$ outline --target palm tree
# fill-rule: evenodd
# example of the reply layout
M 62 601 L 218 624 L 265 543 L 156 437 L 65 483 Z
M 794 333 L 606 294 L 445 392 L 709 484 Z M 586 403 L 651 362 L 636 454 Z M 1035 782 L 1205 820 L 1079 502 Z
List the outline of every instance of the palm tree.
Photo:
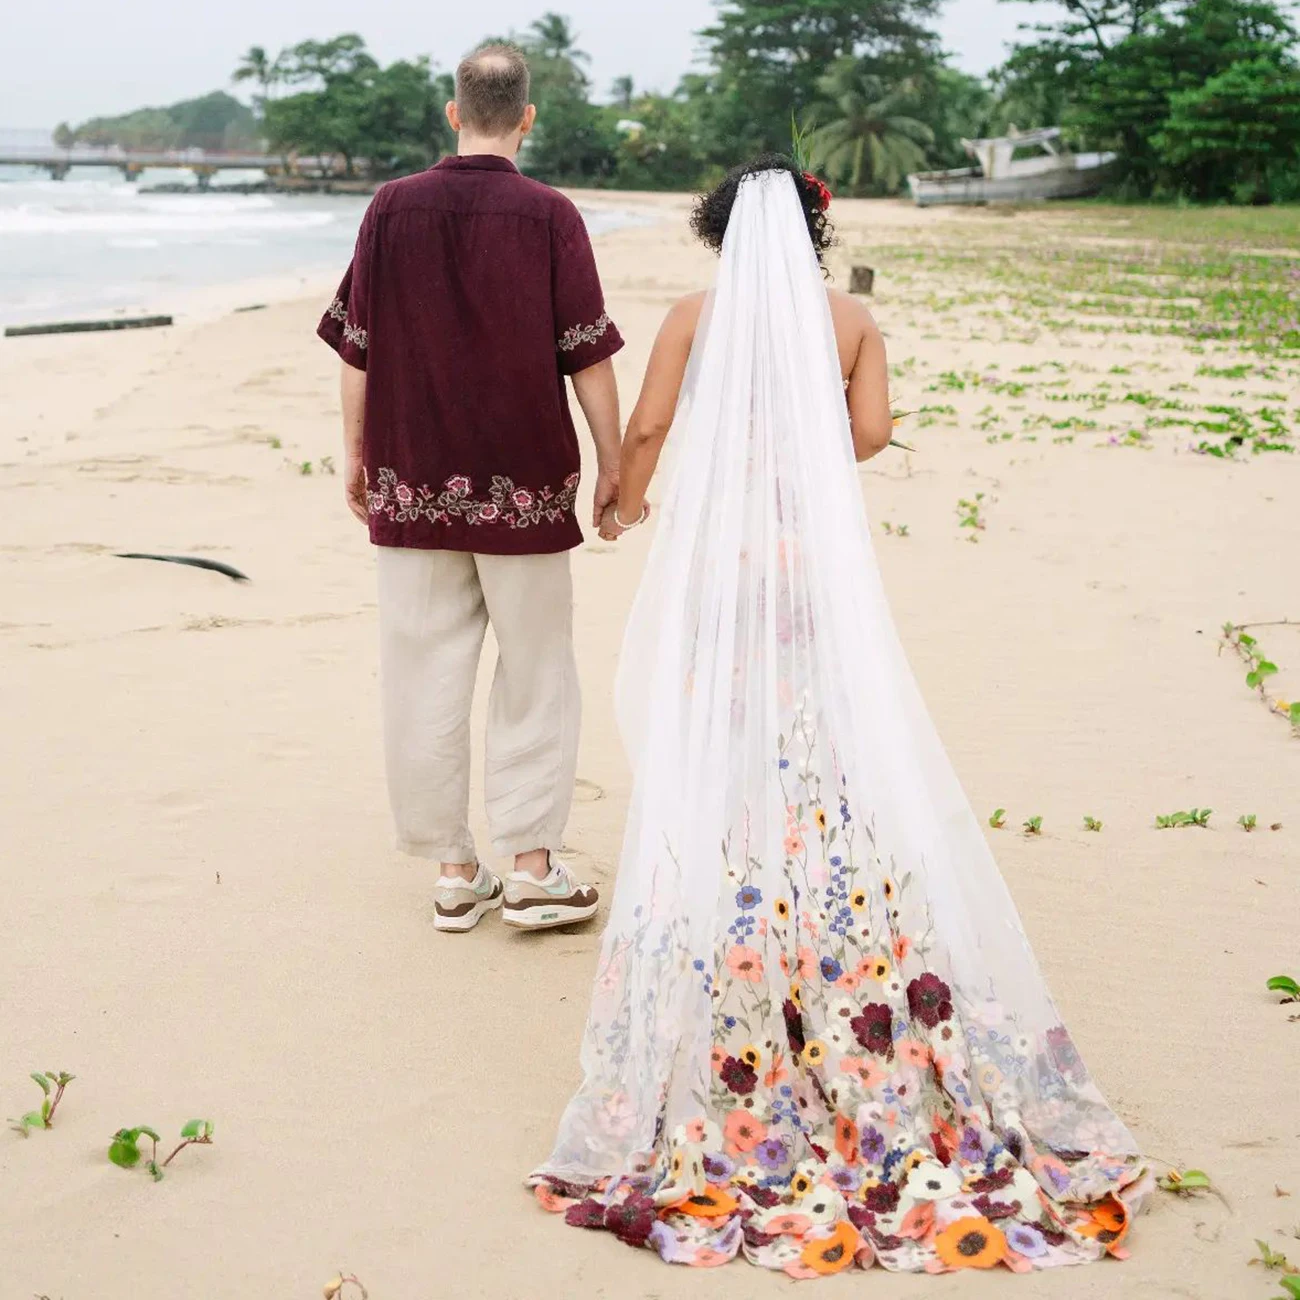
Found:
M 616 105 L 624 111 L 630 111 L 635 93 L 634 79 L 630 76 L 625 75 L 616 78 L 612 84 L 611 89 Z
M 568 18 L 554 12 L 547 12 L 531 25 L 529 45 L 541 57 L 559 60 L 566 59 L 575 63 L 590 62 L 590 56 L 576 47 L 577 37 Z
M 820 126 L 812 125 L 807 137 L 811 164 L 825 171 L 830 179 L 847 183 L 855 192 L 870 183 L 894 191 L 908 173 L 921 167 L 926 159 L 926 147 L 934 141 L 931 127 L 901 111 L 912 88 L 905 83 L 888 88 L 881 78 L 848 59 L 833 67 L 818 83 L 822 94 L 833 103 L 837 117 Z
M 284 70 L 283 55 L 277 55 L 273 60 L 269 57 L 264 47 L 254 45 L 248 50 L 232 76 L 232 80 L 236 83 L 255 81 L 262 90 L 258 98 L 260 104 L 264 106 L 269 97 L 272 86 L 281 79 Z

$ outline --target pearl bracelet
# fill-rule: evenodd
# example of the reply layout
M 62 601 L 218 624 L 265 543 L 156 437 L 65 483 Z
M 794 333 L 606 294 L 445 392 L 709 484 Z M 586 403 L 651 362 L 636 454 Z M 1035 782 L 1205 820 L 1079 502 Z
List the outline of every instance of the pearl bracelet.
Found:
M 640 517 L 631 524 L 625 524 L 619 515 L 617 505 L 615 504 L 613 515 L 614 521 L 621 531 L 629 531 L 645 522 L 649 513 L 649 503 L 645 502 Z

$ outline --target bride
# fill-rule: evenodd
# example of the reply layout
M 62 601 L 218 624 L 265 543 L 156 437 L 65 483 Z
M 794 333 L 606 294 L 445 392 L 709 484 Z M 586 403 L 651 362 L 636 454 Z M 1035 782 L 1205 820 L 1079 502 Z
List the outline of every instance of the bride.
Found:
M 870 314 L 852 297 L 825 289 L 818 265 L 830 238 L 825 187 L 783 158 L 770 155 L 734 172 L 695 209 L 694 229 L 722 258 L 715 290 L 675 305 L 660 332 L 625 446 L 619 502 L 602 525 L 609 537 L 646 518 L 645 493 L 670 427 L 676 463 L 620 660 L 617 708 L 635 776 L 624 846 L 581 1054 L 584 1081 L 564 1114 L 553 1152 L 529 1180 L 543 1206 L 677 1262 L 710 1267 L 738 1257 L 801 1279 L 866 1266 L 935 1272 L 1002 1265 L 1018 1272 L 1121 1255 L 1130 1219 L 1152 1182 L 1132 1137 L 1091 1080 L 1046 989 L 1005 886 L 931 723 L 895 632 L 879 576 L 853 462 L 881 451 L 891 436 L 884 345 Z

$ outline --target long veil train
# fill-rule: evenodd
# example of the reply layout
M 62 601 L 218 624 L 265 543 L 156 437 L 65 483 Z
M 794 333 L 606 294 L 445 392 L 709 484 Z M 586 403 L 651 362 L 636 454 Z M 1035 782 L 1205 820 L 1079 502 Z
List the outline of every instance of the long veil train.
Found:
M 771 170 L 742 181 L 728 226 L 717 284 L 695 342 L 671 439 L 678 459 L 626 636 L 618 679 L 618 715 L 635 774 L 620 867 L 582 1047 L 583 1083 L 564 1114 L 553 1153 L 531 1178 L 541 1200 L 586 1226 L 606 1226 L 674 1261 L 715 1264 L 738 1254 L 801 1277 L 862 1263 L 929 1271 L 1000 1262 L 1022 1269 L 1114 1254 L 1149 1180 L 1133 1138 L 1091 1081 L 1056 1012 L 1003 881 L 931 722 L 895 631 L 877 567 L 855 469 L 829 305 L 790 176 Z

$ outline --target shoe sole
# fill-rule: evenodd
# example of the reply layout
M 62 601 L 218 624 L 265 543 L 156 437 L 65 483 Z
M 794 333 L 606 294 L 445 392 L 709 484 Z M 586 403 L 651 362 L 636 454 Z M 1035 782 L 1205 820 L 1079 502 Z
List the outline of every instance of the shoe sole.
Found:
M 506 906 L 502 918 L 504 925 L 523 930 L 542 930 L 575 924 L 589 920 L 596 915 L 599 906 L 598 901 L 583 907 L 567 907 L 556 904 L 541 903 L 517 907 Z
M 460 933 L 474 929 L 488 913 L 501 907 L 504 901 L 501 892 L 494 897 L 474 905 L 467 911 L 458 915 L 450 915 L 440 912 L 435 904 L 434 929 L 441 932 Z

